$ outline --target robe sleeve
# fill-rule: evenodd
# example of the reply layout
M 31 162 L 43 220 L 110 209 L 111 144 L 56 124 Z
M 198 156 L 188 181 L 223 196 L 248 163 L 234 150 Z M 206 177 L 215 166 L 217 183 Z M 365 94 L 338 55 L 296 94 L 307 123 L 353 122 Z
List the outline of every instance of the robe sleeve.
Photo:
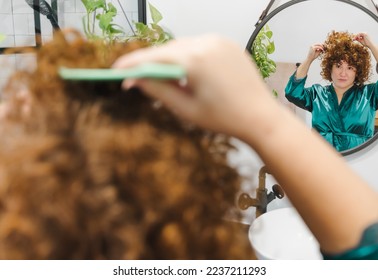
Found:
M 306 110 L 310 112 L 312 112 L 313 104 L 312 96 L 314 96 L 314 90 L 312 87 L 308 88 L 305 88 L 305 84 L 307 77 L 299 79 L 295 78 L 296 71 L 290 78 L 286 86 L 285 91 L 285 96 L 289 102 L 290 102 L 301 108 Z
M 374 100 L 375 110 L 378 110 L 378 80 L 374 85 L 373 83 L 374 88 L 373 86 L 374 96 Z
M 334 255 L 326 254 L 322 252 L 324 260 L 378 260 L 378 223 L 375 223 L 365 229 L 365 230 L 359 243 L 356 247 L 346 251 L 340 254 Z
M 376 83 L 371 83 L 366 85 L 367 93 L 369 97 L 370 101 L 370 105 L 374 111 L 378 110 L 378 81 L 374 82 Z

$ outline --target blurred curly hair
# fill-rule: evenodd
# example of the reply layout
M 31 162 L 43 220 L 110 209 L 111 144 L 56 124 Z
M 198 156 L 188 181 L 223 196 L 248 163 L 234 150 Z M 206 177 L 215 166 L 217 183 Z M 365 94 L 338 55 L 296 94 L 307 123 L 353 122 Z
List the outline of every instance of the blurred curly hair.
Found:
M 332 81 L 331 74 L 332 70 L 332 66 L 343 61 L 356 68 L 356 73 L 355 84 L 359 86 L 363 85 L 369 78 L 371 73 L 371 62 L 369 49 L 353 39 L 353 34 L 346 32 L 331 31 L 328 35 L 324 43 L 324 53 L 322 56 L 321 69 L 321 74 L 323 78 L 329 81 Z
M 59 78 L 57 70 L 60 66 L 98 68 L 107 68 L 121 55 L 145 46 L 137 42 L 105 44 L 99 41 L 87 41 L 76 33 L 63 34 L 57 33 L 52 41 L 42 46 L 37 53 L 37 65 L 35 70 L 28 72 L 18 72 L 9 82 L 6 88 L 7 100 L 3 106 L 11 108 L 2 121 L 0 143 L 0 259 L 248 259 L 253 258 L 246 230 L 236 223 L 224 219 L 234 208 L 234 201 L 242 180 L 237 171 L 228 164 L 227 155 L 233 148 L 228 137 L 202 130 L 179 120 L 155 100 L 150 99 L 136 89 L 121 91 L 119 83 L 83 82 L 67 82 Z M 28 105 L 17 97 L 18 91 L 28 88 Z M 234 218 L 241 214 L 237 210 Z

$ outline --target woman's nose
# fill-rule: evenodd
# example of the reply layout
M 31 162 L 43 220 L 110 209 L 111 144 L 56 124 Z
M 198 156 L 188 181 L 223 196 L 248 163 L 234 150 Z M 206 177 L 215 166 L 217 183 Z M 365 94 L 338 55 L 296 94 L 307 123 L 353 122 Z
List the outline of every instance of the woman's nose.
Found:
M 340 69 L 340 74 L 342 75 L 346 75 L 347 71 L 347 69 L 343 68 Z

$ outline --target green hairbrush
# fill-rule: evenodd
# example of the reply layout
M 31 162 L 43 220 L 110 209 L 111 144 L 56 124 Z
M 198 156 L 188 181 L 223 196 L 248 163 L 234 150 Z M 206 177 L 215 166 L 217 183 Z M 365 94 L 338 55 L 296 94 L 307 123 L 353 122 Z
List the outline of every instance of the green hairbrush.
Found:
M 150 63 L 144 64 L 135 67 L 122 69 L 107 68 L 107 69 L 78 68 L 73 68 L 61 67 L 59 70 L 59 75 L 63 80 L 78 81 L 118 81 L 126 79 L 135 78 L 147 78 L 158 79 L 177 80 L 181 81 L 185 80 L 186 76 L 186 71 L 182 66 L 169 64 L 163 64 Z

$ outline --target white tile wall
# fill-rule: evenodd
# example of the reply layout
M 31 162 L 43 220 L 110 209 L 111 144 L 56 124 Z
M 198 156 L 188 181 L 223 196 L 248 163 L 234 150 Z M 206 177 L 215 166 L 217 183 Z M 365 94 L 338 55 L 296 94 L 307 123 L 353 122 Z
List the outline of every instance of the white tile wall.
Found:
M 0 11 L 3 13 L 11 13 L 12 9 L 11 6 L 12 8 L 12 3 L 11 1 L 7 1 L 3 0 L 4 1 L 0 1 Z
M 24 0 L 0 0 L 0 33 L 6 36 L 4 40 L 0 43 L 0 47 L 31 46 L 35 46 L 34 11 Z M 69 27 L 82 30 L 82 20 L 86 13 L 85 7 L 80 0 L 58 0 L 58 23 L 61 28 Z M 125 12 L 131 24 L 138 21 L 138 0 L 109 0 L 106 2 L 110 2 L 118 9 L 118 14 L 115 19 L 115 23 L 119 24 L 128 34 L 132 33 L 123 12 Z M 31 58 L 25 55 L 0 55 L 0 97 L 4 85 L 11 74 L 17 69 L 29 64 Z M 45 15 L 40 15 L 42 38 L 42 42 L 46 42 L 52 38 L 52 27 L 50 22 Z M 51 0 L 46 0 L 47 3 L 51 5 Z M 124 8 L 122 10 L 119 4 Z
M 13 14 L 8 13 L 6 14 L 0 14 L 0 33 L 7 36 L 6 37 L 6 38 L 14 36 L 14 25 Z M 9 43 L 6 41 L 2 42 L 4 43 L 0 43 L 4 45 L 4 44 Z M 0 0 L 1 1 L 7 1 L 5 0 Z M 13 41 L 8 42 L 10 43 Z

